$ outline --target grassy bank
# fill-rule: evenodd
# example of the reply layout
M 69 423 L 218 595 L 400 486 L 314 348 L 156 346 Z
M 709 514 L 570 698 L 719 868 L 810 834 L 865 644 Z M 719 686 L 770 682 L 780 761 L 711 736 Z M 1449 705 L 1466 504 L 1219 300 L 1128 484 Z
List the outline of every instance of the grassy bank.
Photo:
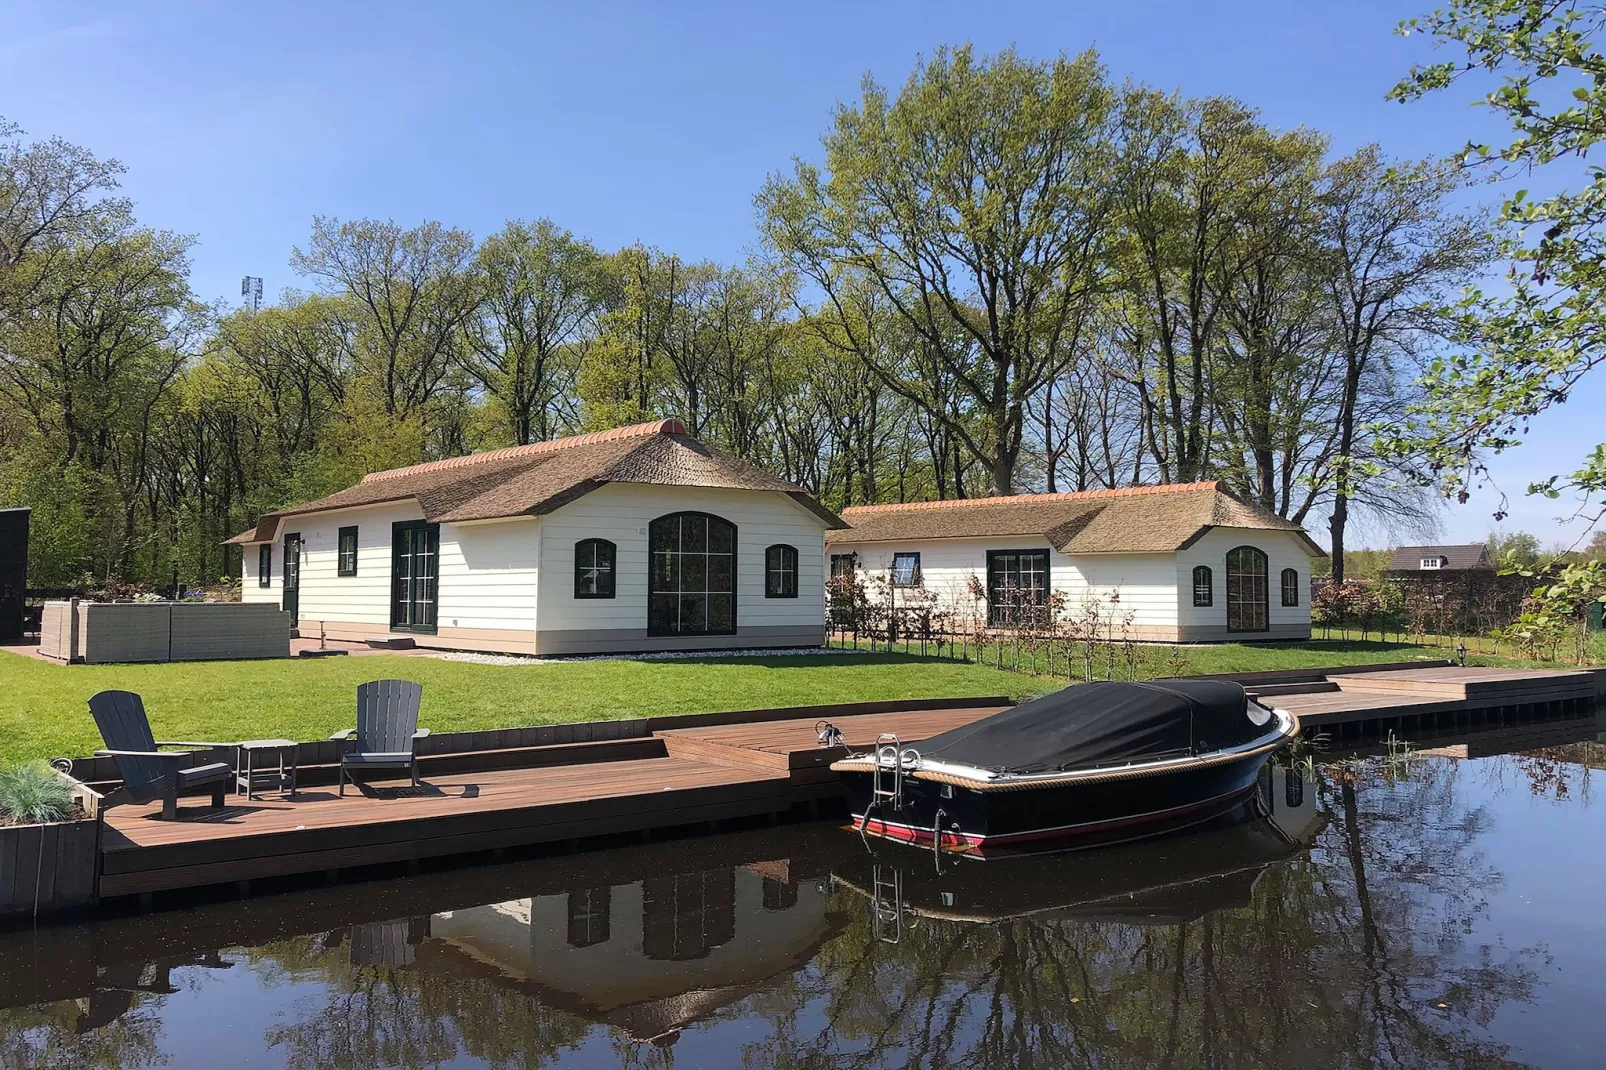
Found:
M 355 687 L 366 680 L 389 677 L 412 679 L 425 685 L 421 724 L 439 732 L 671 714 L 897 698 L 1034 694 L 1054 684 L 981 666 L 892 655 L 797 656 L 658 661 L 589 661 L 509 667 L 480 665 L 422 657 L 380 656 L 327 659 L 65 667 L 0 651 L 0 762 L 32 757 L 83 756 L 103 745 L 86 708 L 88 696 L 105 689 L 131 690 L 143 695 L 157 738 L 225 741 L 246 738 L 318 739 L 354 723 Z
M 63 666 L 0 652 L 0 763 L 20 758 L 86 755 L 102 744 L 85 705 L 90 694 L 115 687 L 143 695 L 158 738 L 214 740 L 279 737 L 301 740 L 319 739 L 353 723 L 354 690 L 363 681 L 391 676 L 416 680 L 425 686 L 422 724 L 439 732 L 670 714 L 899 698 L 1004 695 L 1019 699 L 1052 690 L 1067 680 L 1064 650 L 1057 651 L 1052 673 L 1044 653 L 1021 652 L 1019 673 L 1012 647 L 986 647 L 977 663 L 919 654 L 917 645 L 911 652 L 640 661 L 583 661 L 504 667 L 396 655 L 331 659 L 98 666 Z M 1095 655 L 1095 677 L 1132 678 L 1443 659 L 1447 651 L 1430 646 L 1346 640 L 1297 643 L 1238 643 L 1175 648 L 1158 646 Z M 1475 664 L 1532 664 L 1480 656 Z M 1086 664 L 1078 651 L 1072 670 L 1080 676 Z
M 1141 679 L 1163 676 L 1231 673 L 1365 664 L 1454 659 L 1455 650 L 1429 644 L 1370 641 L 1342 638 L 1326 640 L 1205 644 L 1177 646 L 1132 644 L 1095 644 L 1090 656 L 1094 678 Z M 956 660 L 1012 671 L 1040 678 L 1080 679 L 1087 675 L 1089 652 L 1085 644 L 1010 642 L 941 647 L 912 640 L 908 653 L 943 661 Z M 1542 663 L 1485 655 L 1469 656 L 1468 664 L 1534 666 Z M 898 640 L 893 652 L 904 653 L 904 641 Z M 871 649 L 869 640 L 860 640 L 860 649 Z M 886 644 L 876 644 L 875 649 L 884 650 Z

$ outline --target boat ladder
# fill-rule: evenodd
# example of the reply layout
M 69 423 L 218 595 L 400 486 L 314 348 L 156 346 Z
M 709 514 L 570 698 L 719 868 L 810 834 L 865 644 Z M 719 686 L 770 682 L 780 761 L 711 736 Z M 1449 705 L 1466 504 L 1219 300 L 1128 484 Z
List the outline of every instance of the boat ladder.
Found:
M 873 868 L 871 893 L 872 931 L 873 938 L 882 943 L 896 944 L 901 941 L 904 928 L 902 886 L 902 870 L 895 866 L 891 867 L 891 879 L 884 878 L 881 864 L 876 864 Z
M 890 803 L 893 811 L 901 811 L 903 802 L 904 771 L 917 767 L 921 755 L 912 748 L 903 748 L 897 736 L 891 733 L 883 733 L 877 737 L 872 753 L 872 777 L 871 792 L 857 829 L 868 848 L 867 831 L 873 813 L 882 815 L 881 819 L 885 825 L 885 804 Z
M 884 733 L 877 737 L 875 744 L 872 786 L 872 803 L 890 799 L 893 810 L 901 810 L 904 772 L 917 766 L 921 755 L 912 748 L 903 748 L 896 734 Z

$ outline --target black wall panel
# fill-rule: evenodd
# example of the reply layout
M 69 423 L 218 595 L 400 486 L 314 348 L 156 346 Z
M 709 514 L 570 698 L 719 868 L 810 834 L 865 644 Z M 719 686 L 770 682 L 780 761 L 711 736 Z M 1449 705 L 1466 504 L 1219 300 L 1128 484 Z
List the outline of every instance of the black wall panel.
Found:
M 0 644 L 16 644 L 22 641 L 23 605 L 27 579 L 27 558 L 30 511 L 26 509 L 0 509 Z

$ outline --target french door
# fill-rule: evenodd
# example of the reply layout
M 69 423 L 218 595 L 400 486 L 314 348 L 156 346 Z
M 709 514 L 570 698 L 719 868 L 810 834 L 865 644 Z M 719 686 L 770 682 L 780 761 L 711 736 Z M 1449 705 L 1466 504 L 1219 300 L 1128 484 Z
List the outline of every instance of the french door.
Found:
M 295 629 L 299 614 L 299 582 L 301 547 L 301 536 L 297 533 L 287 533 L 283 540 L 283 598 L 282 607 L 289 616 L 291 627 Z
M 1269 630 L 1268 568 L 1266 553 L 1252 546 L 1240 546 L 1228 552 L 1226 556 L 1227 631 L 1232 632 L 1264 632 Z
M 439 525 L 420 521 L 399 522 L 393 525 L 392 554 L 392 602 L 390 627 L 394 630 L 430 633 L 436 633 L 439 562 Z

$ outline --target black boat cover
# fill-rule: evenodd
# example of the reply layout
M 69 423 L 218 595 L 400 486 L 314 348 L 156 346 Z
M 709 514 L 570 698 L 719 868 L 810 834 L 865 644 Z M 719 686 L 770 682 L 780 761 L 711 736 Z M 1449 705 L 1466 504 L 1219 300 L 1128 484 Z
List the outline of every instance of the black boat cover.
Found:
M 1249 702 L 1241 685 L 1232 681 L 1166 680 L 1149 682 L 1098 682 L 1070 686 L 961 728 L 931 737 L 917 746 L 921 758 L 971 766 L 1000 773 L 1035 773 L 1074 770 L 1208 753 L 1251 742 L 1271 730 L 1267 710 Z

